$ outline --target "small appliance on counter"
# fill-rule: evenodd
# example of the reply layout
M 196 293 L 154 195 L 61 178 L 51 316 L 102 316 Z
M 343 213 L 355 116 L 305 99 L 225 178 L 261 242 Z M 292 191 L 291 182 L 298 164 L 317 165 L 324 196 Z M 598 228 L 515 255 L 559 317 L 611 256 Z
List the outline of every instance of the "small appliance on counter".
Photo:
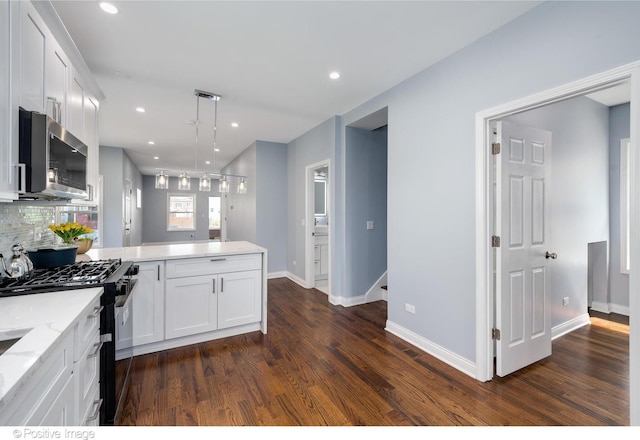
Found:
M 11 258 L 11 262 L 9 266 L 7 266 L 4 256 L 0 253 L 1 265 L 6 275 L 10 278 L 21 279 L 29 277 L 34 268 L 32 261 L 25 253 L 21 244 L 17 243 L 12 248 L 13 255 Z

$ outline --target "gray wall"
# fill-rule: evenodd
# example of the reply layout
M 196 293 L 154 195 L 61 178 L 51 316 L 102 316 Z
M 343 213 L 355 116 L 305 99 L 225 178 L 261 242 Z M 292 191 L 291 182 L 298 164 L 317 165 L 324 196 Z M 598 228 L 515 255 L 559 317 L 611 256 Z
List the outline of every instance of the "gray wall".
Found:
M 640 59 L 640 27 L 636 25 L 640 16 L 640 2 L 545 2 L 533 10 L 428 69 L 345 114 L 340 119 L 344 127 L 386 106 L 389 124 L 388 189 L 389 216 L 388 221 L 388 281 L 390 292 L 388 303 L 388 320 L 474 363 L 476 356 L 475 164 L 475 116 L 477 112 L 635 61 Z M 336 157 L 342 157 L 345 133 L 343 127 L 336 147 Z M 344 258 L 345 250 L 338 239 L 336 259 Z M 416 314 L 404 312 L 405 301 L 416 306 Z M 417 194 L 426 202 L 417 204 Z M 331 288 L 342 288 L 343 284 L 339 283 Z
M 345 284 L 346 296 L 358 296 L 366 294 L 387 269 L 387 130 L 371 131 L 347 127 L 346 138 L 346 212 L 346 253 Z M 374 229 L 367 231 L 367 221 L 374 221 Z
M 287 190 L 288 186 L 287 167 L 287 144 L 262 141 L 257 141 L 234 159 L 224 170 L 225 173 L 248 176 L 248 188 L 246 194 L 236 194 L 237 180 L 234 180 L 227 198 L 227 240 L 246 240 L 267 248 L 268 252 L 268 274 L 280 274 L 286 271 L 287 251 Z
M 287 160 L 288 188 L 288 251 L 287 271 L 300 278 L 305 279 L 305 210 L 305 168 L 309 165 L 328 159 L 332 162 L 329 172 L 330 179 L 335 179 L 329 186 L 330 190 L 328 211 L 330 216 L 330 222 L 334 215 L 336 203 L 335 188 L 339 183 L 339 177 L 335 170 L 334 152 L 336 147 L 336 132 L 339 118 L 331 118 L 298 138 L 289 143 Z M 334 277 L 344 261 L 342 254 L 333 254 L 331 264 L 332 284 L 334 281 Z M 338 239 L 339 232 L 335 226 L 332 229 L 330 249 Z
M 609 108 L 585 97 L 579 97 L 512 116 L 506 119 L 524 125 L 552 131 L 552 146 L 550 199 L 551 203 L 550 222 L 550 251 L 558 253 L 558 258 L 548 265 L 551 282 L 551 302 L 550 306 L 552 327 L 561 324 L 586 313 L 588 305 L 588 243 L 609 241 L 609 165 Z M 606 298 L 597 298 L 598 294 L 606 294 L 606 288 L 604 292 L 595 292 L 594 300 L 606 302 Z M 562 297 L 569 297 L 569 305 L 563 306 Z
M 220 196 L 217 179 L 212 179 L 212 190 L 208 192 L 198 192 L 199 179 L 191 178 L 191 191 L 177 190 L 178 180 L 175 176 L 169 179 L 169 189 L 165 190 L 155 189 L 155 176 L 143 176 L 142 200 L 144 228 L 142 232 L 142 243 L 167 242 L 179 242 L 209 239 L 208 219 L 209 211 L 209 197 Z M 184 194 L 196 194 L 196 231 L 167 231 L 168 193 Z
M 103 225 L 102 230 L 103 238 L 102 247 L 123 247 L 124 217 L 124 189 L 125 179 L 129 179 L 132 183 L 133 194 L 132 211 L 131 246 L 139 245 L 142 241 L 142 209 L 136 208 L 136 188 L 142 189 L 142 175 L 131 161 L 122 148 L 105 146 L 99 146 L 99 167 L 102 178 L 102 195 Z
M 620 139 L 630 138 L 630 104 L 623 104 L 611 108 L 609 113 L 610 117 L 609 132 L 609 171 L 610 175 L 609 182 L 610 212 L 610 246 L 609 295 L 609 301 L 614 311 L 621 313 L 629 308 L 629 274 L 621 274 L 620 225 Z

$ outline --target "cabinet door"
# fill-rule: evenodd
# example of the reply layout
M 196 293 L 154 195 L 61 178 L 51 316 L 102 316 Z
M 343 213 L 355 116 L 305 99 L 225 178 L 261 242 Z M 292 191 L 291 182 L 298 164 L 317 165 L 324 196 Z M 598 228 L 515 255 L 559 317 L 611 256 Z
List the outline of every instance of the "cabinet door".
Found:
M 30 2 L 19 2 L 20 7 L 19 34 L 19 56 L 20 74 L 19 93 L 20 97 L 19 104 L 27 110 L 45 113 L 45 66 L 47 39 L 50 38 L 48 30 Z
M 66 56 L 58 44 L 53 39 L 49 39 L 46 54 L 46 70 L 45 85 L 46 97 L 45 110 L 48 115 L 63 126 L 67 125 L 66 115 L 67 107 L 68 81 L 70 74 L 70 63 Z
M 17 123 L 12 122 L 13 106 L 11 92 L 11 68 L 13 64 L 11 59 L 10 44 L 12 27 L 10 26 L 12 9 L 16 7 L 15 3 L 6 1 L 0 3 L 0 201 L 10 201 L 17 198 L 17 187 L 15 182 L 14 165 L 17 161 Z M 17 107 L 15 113 L 17 117 Z
M 26 424 L 36 426 L 73 426 L 78 425 L 76 414 L 76 396 L 73 378 L 70 376 L 63 388 L 55 398 L 52 404 L 43 408 L 45 411 L 41 418 L 38 413 Z
M 164 261 L 161 262 L 153 262 L 135 263 L 139 265 L 139 273 L 137 276 L 137 285 L 134 294 L 132 306 L 132 326 L 133 347 L 163 340 L 164 336 Z
M 245 324 L 253 323 L 261 321 L 262 293 L 262 279 L 260 270 L 248 271 L 223 274 L 219 275 L 218 312 L 218 328 L 222 329 Z
M 89 95 L 85 94 L 84 99 L 84 123 L 83 140 L 88 146 L 87 169 L 87 190 L 89 194 L 89 198 L 88 202 L 92 202 L 94 204 L 98 204 L 99 153 L 98 124 L 98 116 L 99 104 L 96 98 Z
M 320 248 L 320 275 L 324 275 L 328 274 L 328 245 L 321 245 Z
M 185 278 L 174 278 L 166 280 L 166 314 L 165 331 L 167 339 L 207 332 L 217 329 L 217 299 L 218 281 L 216 276 L 205 275 Z
M 85 91 L 81 81 L 78 76 L 75 70 L 72 67 L 71 72 L 72 72 L 69 84 L 69 92 L 67 100 L 67 111 L 68 123 L 66 128 L 75 136 L 80 139 L 83 139 L 84 135 L 84 105 Z

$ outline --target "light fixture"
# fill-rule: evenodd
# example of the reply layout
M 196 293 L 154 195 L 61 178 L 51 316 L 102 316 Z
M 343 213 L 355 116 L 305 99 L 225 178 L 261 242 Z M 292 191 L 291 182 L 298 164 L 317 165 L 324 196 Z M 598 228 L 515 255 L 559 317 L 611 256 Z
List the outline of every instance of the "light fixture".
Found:
M 155 183 L 155 188 L 158 189 L 168 189 L 168 183 L 169 177 L 165 174 L 164 170 L 160 170 L 159 174 L 156 174 Z
M 247 190 L 246 179 L 245 177 L 241 177 L 237 187 L 237 193 L 240 194 L 246 194 Z
M 155 142 L 153 141 L 148 141 L 148 144 L 151 145 L 155 145 Z
M 181 171 L 178 180 L 178 190 L 190 190 L 191 186 L 191 177 L 196 177 L 201 174 L 198 187 L 199 191 L 211 191 L 212 187 L 211 179 L 215 176 L 219 178 L 219 191 L 224 194 L 229 192 L 232 180 L 239 179 L 239 181 L 236 189 L 238 194 L 246 194 L 247 190 L 247 177 L 243 176 L 198 170 L 199 130 L 199 126 L 201 122 L 199 116 L 199 102 L 200 98 L 206 98 L 215 101 L 215 109 L 213 133 L 213 160 L 204 162 L 208 165 L 211 164 L 215 171 L 215 153 L 221 151 L 216 147 L 217 133 L 217 103 L 221 97 L 215 94 L 196 89 L 195 93 L 197 101 L 196 110 L 196 119 L 193 123 L 195 126 L 195 167 L 193 171 Z M 156 181 L 155 189 L 168 189 L 169 171 L 176 172 L 171 170 L 157 168 Z
M 331 79 L 336 80 L 340 78 L 340 73 L 336 71 L 329 73 L 330 80 Z
M 222 193 L 228 193 L 229 191 L 229 183 L 227 177 L 224 175 L 223 174 L 220 178 L 219 183 L 219 192 Z
M 190 190 L 191 179 L 190 178 L 186 172 L 184 172 L 179 176 L 178 185 L 178 190 Z
M 239 127 L 239 124 L 236 122 L 232 122 L 231 125 L 231 127 L 235 128 Z
M 199 179 L 199 191 L 207 192 L 211 190 L 211 180 L 207 174 L 204 175 L 204 176 Z
M 136 107 L 136 109 L 135 110 L 140 113 L 144 113 L 147 111 L 142 107 Z
M 110 3 L 106 2 L 100 2 L 99 5 L 101 9 L 105 12 L 113 15 L 118 13 L 118 11 L 117 7 Z

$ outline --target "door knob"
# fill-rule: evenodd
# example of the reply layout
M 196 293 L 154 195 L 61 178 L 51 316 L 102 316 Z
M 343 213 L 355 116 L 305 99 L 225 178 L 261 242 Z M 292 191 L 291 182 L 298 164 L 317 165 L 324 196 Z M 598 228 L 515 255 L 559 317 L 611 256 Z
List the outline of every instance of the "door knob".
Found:
M 545 258 L 548 259 L 557 259 L 557 254 L 555 253 L 551 253 L 547 251 L 545 255 Z

